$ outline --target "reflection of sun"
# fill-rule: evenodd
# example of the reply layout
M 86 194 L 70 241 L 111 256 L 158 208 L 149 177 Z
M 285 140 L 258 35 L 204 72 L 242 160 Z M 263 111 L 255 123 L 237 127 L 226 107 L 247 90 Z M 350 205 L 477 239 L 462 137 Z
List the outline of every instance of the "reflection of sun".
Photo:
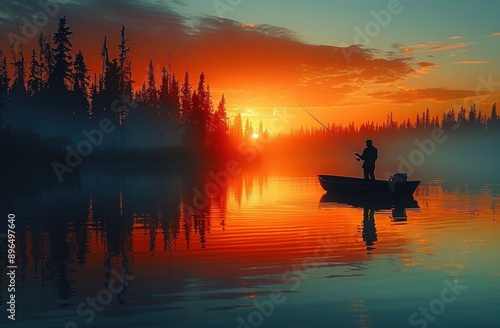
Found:
M 259 134 L 255 133 L 252 135 L 253 140 L 254 139 L 258 139 L 259 138 Z

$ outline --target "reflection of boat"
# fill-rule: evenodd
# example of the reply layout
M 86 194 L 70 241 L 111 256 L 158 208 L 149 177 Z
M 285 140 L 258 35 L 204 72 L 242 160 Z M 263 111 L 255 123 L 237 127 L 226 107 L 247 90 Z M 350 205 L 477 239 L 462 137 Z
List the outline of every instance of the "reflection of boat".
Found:
M 407 219 L 406 208 L 419 208 L 418 204 L 415 199 L 411 196 L 403 198 L 397 198 L 375 199 L 372 197 L 365 197 L 343 196 L 330 193 L 325 193 L 320 199 L 319 208 L 323 208 L 338 207 L 339 204 L 343 204 L 363 209 L 362 236 L 367 248 L 369 254 L 375 247 L 375 241 L 378 241 L 377 230 L 375 224 L 375 213 L 379 211 L 390 210 L 392 215 L 391 218 L 395 224 L 405 224 L 408 218 Z
M 342 196 L 330 193 L 325 193 L 320 199 L 319 208 L 327 208 L 337 204 L 344 204 L 364 209 L 365 211 L 369 210 L 373 212 L 383 210 L 391 210 L 392 214 L 392 220 L 395 222 L 402 222 L 407 221 L 406 208 L 415 209 L 420 207 L 417 202 L 412 196 L 403 198 L 397 198 L 375 199 L 372 197 L 364 197 Z
M 369 208 L 375 210 L 391 209 L 402 208 L 419 208 L 417 201 L 411 196 L 407 197 L 394 199 L 390 198 L 380 199 L 375 199 L 372 197 L 365 197 L 343 196 L 332 193 L 325 193 L 320 199 L 320 207 L 328 207 L 328 203 L 337 203 L 350 205 L 356 207 L 365 208 Z
M 395 183 L 390 181 L 376 180 L 375 181 L 358 178 L 347 177 L 328 175 L 318 175 L 319 181 L 323 189 L 332 194 L 361 197 L 366 197 L 379 199 L 411 197 L 414 192 L 420 183 L 420 181 L 405 181 L 401 183 Z

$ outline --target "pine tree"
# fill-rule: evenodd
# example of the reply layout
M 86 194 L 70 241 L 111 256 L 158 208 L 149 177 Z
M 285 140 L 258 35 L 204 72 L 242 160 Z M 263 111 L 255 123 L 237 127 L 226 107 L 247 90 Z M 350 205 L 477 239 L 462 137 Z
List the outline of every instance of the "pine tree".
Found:
M 120 74 L 120 69 L 117 57 L 112 59 L 112 60 L 107 62 L 107 65 L 102 88 L 101 91 L 105 110 L 108 110 L 113 102 L 120 97 L 120 82 L 119 78 Z
M 238 142 L 243 139 L 243 128 L 241 115 L 242 114 L 238 113 L 235 118 L 232 126 L 230 135 Z
M 249 119 L 247 118 L 245 123 L 244 138 L 247 140 L 249 140 L 252 136 L 254 132 L 252 125 L 249 121 Z
M 42 37 L 44 43 L 43 47 L 44 49 L 44 53 L 46 68 L 46 77 L 44 77 L 45 81 L 45 87 L 48 88 L 49 86 L 49 82 L 53 73 L 54 69 L 54 52 L 51 46 L 50 39 L 51 38 Z
M 158 107 L 158 91 L 156 85 L 155 75 L 154 68 L 152 60 L 151 59 L 148 68 L 147 96 L 146 100 L 146 104 L 152 109 L 157 109 Z
M 105 35 L 103 42 L 102 48 L 101 49 L 102 69 L 101 76 L 104 78 L 106 74 L 106 71 L 109 65 L 109 52 L 107 44 L 107 38 Z
M 75 60 L 73 65 L 74 69 L 73 76 L 73 85 L 72 89 L 75 100 L 79 105 L 79 107 L 87 113 L 89 112 L 89 87 L 90 83 L 89 70 L 86 65 L 83 53 L 80 51 L 75 55 Z
M 8 98 L 10 82 L 10 79 L 8 70 L 7 59 L 5 56 L 1 55 L 0 68 L 0 99 L 4 99 Z
M 205 89 L 205 77 L 203 71 L 200 75 L 199 81 L 197 89 L 197 93 L 200 100 L 202 103 L 205 99 L 206 94 Z
M 202 124 L 203 128 L 203 132 L 205 140 L 206 143 L 210 142 L 210 135 L 213 131 L 213 126 L 214 114 L 213 103 L 212 103 L 210 87 L 211 86 L 207 85 L 205 96 L 202 106 L 202 110 L 203 120 Z
M 476 106 L 477 105 L 473 104 L 470 109 L 468 116 L 468 125 L 473 128 L 476 128 L 478 124 L 479 119 L 477 113 Z
M 209 142 L 209 138 L 211 126 L 212 114 L 212 105 L 209 85 L 205 90 L 205 76 L 203 72 L 200 75 L 197 91 L 197 99 L 199 104 L 196 108 L 193 104 L 193 114 L 194 126 L 191 128 L 195 129 L 200 143 L 206 144 Z
M 104 36 L 103 42 L 101 48 L 101 72 L 99 76 L 98 89 L 99 96 L 100 100 L 100 106 L 95 113 L 99 113 L 105 110 L 106 108 L 107 101 L 111 98 L 108 94 L 107 90 L 106 81 L 110 78 L 108 77 L 110 64 L 109 57 L 109 51 L 107 43 L 107 36 Z
M 427 108 L 425 113 L 424 116 L 425 117 L 424 124 L 424 128 L 426 129 L 430 127 L 431 125 L 431 121 L 430 117 L 429 108 Z
M 90 94 L 91 101 L 91 105 L 89 113 L 89 117 L 93 117 L 103 108 L 100 95 L 100 91 L 98 88 L 97 74 L 94 74 L 94 78 L 91 87 L 91 96 Z
M 132 49 L 128 46 L 129 39 L 125 35 L 125 27 L 126 26 L 122 25 L 120 33 L 121 39 L 119 46 L 119 55 L 120 77 L 120 90 L 122 94 L 128 95 L 132 95 L 132 77 L 131 62 L 127 56 Z
M 416 117 L 416 129 L 418 130 L 422 128 L 422 125 L 419 114 L 417 114 Z
M 257 134 L 261 137 L 265 136 L 264 135 L 263 124 L 261 119 L 259 122 L 259 126 Z
M 465 126 L 467 126 L 468 122 L 467 121 L 466 111 L 464 107 L 461 107 L 461 108 L 457 116 L 457 122 L 462 125 Z
M 170 75 L 164 66 L 162 69 L 162 79 L 160 88 L 159 92 L 159 96 L 160 112 L 167 118 L 168 122 L 178 122 L 179 117 L 178 116 L 178 101 L 176 106 L 176 104 L 172 102 L 170 91 L 171 93 L 171 88 Z
M 183 84 L 181 90 L 181 116 L 182 120 L 186 120 L 187 119 L 191 116 L 192 108 L 191 100 L 192 100 L 191 90 L 191 86 L 189 80 L 189 75 L 187 71 L 186 71 Z
M 28 80 L 28 94 L 31 96 L 36 96 L 40 94 L 42 86 L 41 73 L 41 69 L 40 64 L 38 60 L 38 56 L 37 51 L 33 49 L 31 53 L 31 57 L 30 64 Z
M 52 63 L 47 62 L 52 59 L 52 50 L 48 41 L 47 37 L 44 36 L 41 32 L 38 39 L 38 49 L 39 47 L 38 56 L 39 54 L 38 62 L 39 66 L 40 88 L 40 94 L 47 87 L 47 83 L 49 79 L 50 73 L 51 75 Z
M 493 130 L 498 131 L 498 129 L 500 126 L 500 122 L 499 117 L 497 111 L 497 106 L 495 102 L 492 106 L 490 121 L 488 126 L 490 130 Z
M 180 90 L 179 81 L 176 79 L 175 74 L 172 74 L 169 91 L 169 96 L 170 102 L 172 107 L 176 109 L 176 116 L 178 121 L 180 118 L 180 103 L 179 99 L 180 95 Z
M 141 102 L 146 103 L 148 95 L 148 91 L 147 86 L 145 80 L 142 85 L 140 92 L 139 90 L 138 97 Z
M 189 147 L 198 147 L 201 145 L 201 141 L 199 125 L 199 114 L 201 111 L 201 106 L 199 97 L 196 91 L 194 91 L 191 97 L 190 106 L 190 110 L 185 116 L 182 123 L 183 130 L 182 139 L 183 145 Z
M 23 51 L 23 43 L 19 42 L 18 46 L 11 42 L 11 48 L 13 59 L 12 64 L 14 67 L 14 78 L 13 83 L 11 88 L 11 92 L 12 96 L 22 98 L 26 94 L 25 75 L 25 61 Z M 17 32 L 20 39 L 20 33 L 18 27 Z
M 49 88 L 58 93 L 65 94 L 69 94 L 69 87 L 71 84 L 71 79 L 72 57 L 71 52 L 72 48 L 72 44 L 70 37 L 73 33 L 67 25 L 67 20 L 65 16 L 59 19 L 57 32 L 53 35 L 53 42 L 55 46 L 53 49 L 54 53 L 54 64 L 53 71 L 50 77 Z
M 224 95 L 222 95 L 221 99 L 218 105 L 217 110 L 214 115 L 214 139 L 219 140 L 227 138 L 228 130 L 228 121 L 226 109 L 226 103 Z
M 168 107 L 169 101 L 169 87 L 170 89 L 169 82 L 169 78 L 167 70 L 165 67 L 162 67 L 162 76 L 160 88 L 159 93 L 159 99 L 160 105 L 163 109 L 164 108 Z

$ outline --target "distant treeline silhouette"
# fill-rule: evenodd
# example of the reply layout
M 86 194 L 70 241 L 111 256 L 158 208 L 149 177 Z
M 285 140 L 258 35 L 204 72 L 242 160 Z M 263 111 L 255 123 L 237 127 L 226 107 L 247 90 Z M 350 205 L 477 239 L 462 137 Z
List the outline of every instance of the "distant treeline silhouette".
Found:
M 0 150 L 11 167 L 24 166 L 27 170 L 37 165 L 32 162 L 49 167 L 50 162 L 64 158 L 67 145 L 74 145 L 83 139 L 82 131 L 95 129 L 103 118 L 111 119 L 115 128 L 112 134 L 107 135 L 97 149 L 107 153 L 100 158 L 110 158 L 108 150 L 139 149 L 161 149 L 162 155 L 169 148 L 176 158 L 180 147 L 194 153 L 214 154 L 221 158 L 235 156 L 239 144 L 250 139 L 256 131 L 265 142 L 260 143 L 258 149 L 288 158 L 303 146 L 308 153 L 316 149 L 320 153 L 331 144 L 330 135 L 321 127 L 292 128 L 289 132 L 269 135 L 260 122 L 257 132 L 248 120 L 243 124 L 241 114 L 237 115 L 231 125 L 228 119 L 224 94 L 215 107 L 204 73 L 200 74 L 197 84 L 193 85 L 189 73 L 185 72 L 181 82 L 172 71 L 171 57 L 162 69 L 160 78 L 156 76 L 153 61 L 149 61 L 147 77 L 140 88 L 134 88 L 130 41 L 127 37 L 125 26 L 121 26 L 117 57 L 111 58 L 107 36 L 103 40 L 100 54 L 102 62 L 101 72 L 91 75 L 82 50 L 73 51 L 72 33 L 65 16 L 59 20 L 56 32 L 48 36 L 40 33 L 35 48 L 31 50 L 28 63 L 25 56 L 22 42 L 11 44 L 11 59 L 0 49 Z M 391 112 L 384 123 L 366 122 L 358 126 L 353 122 L 345 126 L 334 124 L 327 125 L 334 133 L 353 144 L 358 144 L 362 138 L 389 140 L 396 135 L 414 137 L 439 128 L 445 129 L 448 133 L 474 131 L 478 135 L 487 135 L 500 131 L 500 122 L 495 103 L 488 115 L 472 105 L 469 110 L 462 108 L 444 113 L 442 117 L 430 115 L 429 109 L 417 115 L 414 121 L 395 122 Z M 123 159 L 131 159 L 129 152 Z M 187 156 L 187 161 L 194 158 Z
M 467 109 L 462 107 L 457 111 L 452 109 L 440 116 L 431 116 L 429 109 L 417 115 L 414 121 L 407 119 L 399 123 L 394 120 L 392 113 L 388 114 L 386 120 L 380 124 L 369 122 L 357 126 L 353 121 L 346 126 L 332 123 L 325 124 L 329 129 L 356 151 L 361 152 L 365 146 L 365 139 L 372 139 L 379 150 L 379 158 L 377 162 L 377 176 L 382 179 L 387 171 L 395 172 L 402 171 L 416 174 L 421 177 L 451 178 L 471 176 L 485 178 L 494 176 L 500 161 L 495 150 L 500 136 L 500 120 L 498 116 L 496 103 L 493 103 L 488 116 L 474 105 Z M 361 169 L 351 152 L 343 147 L 341 143 L 334 139 L 329 132 L 318 124 L 314 127 L 293 127 L 288 131 L 272 136 L 263 150 L 263 157 L 268 166 L 278 168 L 282 172 L 289 169 L 293 172 L 297 170 L 315 174 L 319 172 L 352 175 L 356 176 L 361 174 Z
M 167 67 L 163 67 L 160 79 L 156 77 L 152 59 L 149 63 L 147 79 L 137 92 L 133 87 L 131 50 L 124 25 L 120 31 L 120 42 L 118 46 L 118 57 L 110 58 L 107 36 L 104 38 L 101 50 L 102 70 L 91 77 L 82 51 L 73 52 L 72 33 L 66 18 L 61 17 L 56 32 L 49 36 L 39 33 L 37 47 L 31 51 L 29 65 L 26 61 L 22 42 L 11 43 L 11 66 L 4 51 L 0 50 L 0 115 L 1 139 L 0 150 L 9 156 L 15 149 L 19 152 L 38 147 L 38 152 L 43 151 L 63 150 L 69 140 L 74 144 L 81 140 L 81 129 L 94 127 L 101 118 L 111 119 L 117 128 L 115 133 L 103 142 L 102 149 L 121 147 L 137 148 L 184 147 L 196 150 L 212 148 L 227 148 L 229 141 L 229 125 L 224 94 L 215 108 L 212 102 L 210 87 L 206 82 L 204 72 L 200 74 L 198 84 L 193 87 L 187 70 L 181 83 L 172 71 L 170 55 Z M 127 113 L 121 110 L 125 105 Z M 15 144 L 9 143 L 15 139 Z
M 500 119 L 497 112 L 497 104 L 493 103 L 489 116 L 478 110 L 476 104 L 473 104 L 468 111 L 462 106 L 457 114 L 454 108 L 444 113 L 440 116 L 431 116 L 428 108 L 420 114 L 416 114 L 416 119 L 412 122 L 409 118 L 401 122 L 394 121 L 392 112 L 388 114 L 386 121 L 382 123 L 366 122 L 358 126 L 353 121 L 346 126 L 341 124 L 329 123 L 326 124 L 327 128 L 337 135 L 346 137 L 353 136 L 371 136 L 383 134 L 419 133 L 423 131 L 427 131 L 438 128 L 455 130 L 464 132 L 479 131 L 500 132 Z M 316 138 L 330 137 L 329 132 L 319 125 L 312 127 L 303 127 L 297 128 L 291 127 L 289 131 L 278 134 L 273 139 L 278 140 Z
M 197 87 L 192 87 L 188 73 L 186 71 L 182 85 L 172 72 L 170 56 L 168 60 L 168 67 L 163 67 L 160 79 L 155 76 L 153 61 L 149 62 L 147 80 L 137 92 L 133 91 L 132 64 L 129 54 L 131 50 L 124 25 L 121 29 L 118 58 L 110 58 L 107 37 L 105 37 L 101 49 L 102 71 L 91 78 L 82 50 L 73 55 L 72 32 L 65 17 L 59 19 L 57 31 L 49 37 L 41 33 L 38 38 L 38 49 L 33 49 L 30 54 L 29 67 L 26 62 L 22 42 L 11 45 L 13 74 L 11 79 L 7 57 L 1 51 L 0 66 L 0 100 L 12 111 L 21 111 L 27 107 L 47 111 L 47 115 L 57 115 L 57 119 L 64 121 L 68 115 L 97 119 L 117 114 L 119 124 L 123 124 L 119 114 L 111 112 L 112 106 L 125 97 L 135 104 L 138 111 L 146 108 L 152 110 L 160 120 L 173 127 L 181 127 L 181 136 L 183 144 L 191 146 L 206 145 L 219 140 L 227 136 L 228 126 L 224 95 L 220 100 L 217 107 L 213 107 L 210 91 L 202 71 Z

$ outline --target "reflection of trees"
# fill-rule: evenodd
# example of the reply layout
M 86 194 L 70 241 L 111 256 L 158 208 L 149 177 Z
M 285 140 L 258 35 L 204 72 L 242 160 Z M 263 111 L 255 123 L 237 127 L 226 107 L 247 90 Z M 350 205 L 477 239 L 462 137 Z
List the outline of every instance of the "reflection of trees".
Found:
M 218 229 L 224 230 L 226 225 L 228 200 L 241 203 L 242 197 L 251 198 L 254 191 L 261 193 L 267 182 L 265 177 L 248 174 L 231 177 L 229 184 L 205 193 L 206 185 L 213 181 L 207 173 L 186 176 L 120 176 L 116 175 L 82 176 L 82 183 L 44 191 L 44 182 L 39 186 L 31 186 L 37 193 L 24 195 L 31 206 L 23 206 L 13 199 L 13 204 L 19 205 L 17 231 L 19 238 L 18 255 L 20 280 L 34 273 L 42 289 L 54 288 L 60 299 L 69 299 L 75 292 L 74 282 L 82 272 L 99 272 L 96 279 L 101 279 L 104 286 L 109 282 L 113 270 L 126 271 L 133 263 L 135 257 L 144 249 L 151 252 L 161 250 L 170 251 L 178 247 L 206 247 L 215 219 Z M 206 196 L 204 206 L 193 207 L 201 193 Z M 13 198 L 23 199 L 21 190 Z
M 24 195 L 31 206 L 19 206 L 17 213 L 18 253 L 19 279 L 23 280 L 32 269 L 43 290 L 53 285 L 60 299 L 67 299 L 74 294 L 73 280 L 75 274 L 81 272 L 84 266 L 98 267 L 103 265 L 102 278 L 105 286 L 111 277 L 112 269 L 127 271 L 144 239 L 148 243 L 149 251 L 155 251 L 158 245 L 164 250 L 170 250 L 176 247 L 177 241 L 183 234 L 188 244 L 194 234 L 199 236 L 201 247 L 205 247 L 211 227 L 211 219 L 217 217 L 225 224 L 227 209 L 227 188 L 221 188 L 219 193 L 209 196 L 207 205 L 194 211 L 191 216 L 181 215 L 181 208 L 186 204 L 192 204 L 194 186 L 202 187 L 206 178 L 185 183 L 180 177 L 173 176 L 161 177 L 127 177 L 106 176 L 87 178 L 86 187 L 54 189 L 50 191 L 42 191 L 45 187 L 37 186 L 33 187 L 40 193 Z M 89 256 L 91 252 L 95 254 L 103 254 L 102 261 L 96 260 L 96 256 Z M 14 198 L 23 199 L 23 192 L 19 192 Z M 20 202 L 13 199 L 12 205 Z
M 258 194 L 261 198 L 264 189 L 267 185 L 267 175 L 260 173 L 256 175 L 251 172 L 244 172 L 246 173 L 233 177 L 230 184 L 230 188 L 234 195 L 234 199 L 238 205 L 240 209 L 242 201 L 244 191 L 245 199 L 248 201 L 255 191 L 256 186 L 254 185 L 256 182 L 258 189 Z

